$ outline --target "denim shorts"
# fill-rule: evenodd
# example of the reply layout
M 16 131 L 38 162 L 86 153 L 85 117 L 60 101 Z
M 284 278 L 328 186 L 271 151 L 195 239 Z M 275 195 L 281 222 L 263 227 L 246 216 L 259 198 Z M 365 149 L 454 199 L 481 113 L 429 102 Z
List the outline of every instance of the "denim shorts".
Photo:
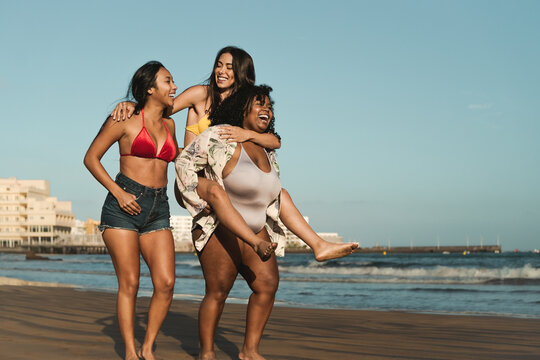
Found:
M 136 196 L 136 201 L 141 208 L 141 212 L 136 215 L 131 215 L 121 209 L 115 197 L 109 192 L 102 207 L 100 231 L 110 228 L 115 229 L 121 229 L 137 231 L 139 234 L 143 234 L 160 230 L 168 230 L 172 229 L 170 225 L 170 214 L 166 187 L 160 188 L 153 188 L 144 186 L 129 178 L 120 172 L 116 178 L 115 182 L 125 191 Z

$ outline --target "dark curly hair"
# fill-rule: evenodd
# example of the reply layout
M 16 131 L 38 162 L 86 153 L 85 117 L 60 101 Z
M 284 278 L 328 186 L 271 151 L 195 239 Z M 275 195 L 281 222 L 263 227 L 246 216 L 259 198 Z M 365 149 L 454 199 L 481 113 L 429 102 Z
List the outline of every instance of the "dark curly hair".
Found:
M 267 96 L 270 101 L 272 108 L 274 103 L 270 95 L 272 88 L 266 85 L 260 85 L 256 86 L 246 85 L 237 90 L 236 92 L 225 99 L 223 101 L 210 116 L 211 124 L 212 126 L 226 124 L 241 127 L 243 127 L 243 122 L 250 110 L 254 100 L 259 100 L 263 105 Z M 279 139 L 281 140 L 280 136 L 276 133 L 274 125 L 275 123 L 275 116 L 273 115 L 265 132 L 273 134 Z

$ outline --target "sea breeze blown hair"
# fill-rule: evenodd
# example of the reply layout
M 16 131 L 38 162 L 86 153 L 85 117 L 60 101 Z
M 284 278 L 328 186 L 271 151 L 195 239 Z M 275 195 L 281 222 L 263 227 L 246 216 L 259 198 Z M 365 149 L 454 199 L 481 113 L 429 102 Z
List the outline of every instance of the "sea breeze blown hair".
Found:
M 138 69 L 132 77 L 126 97 L 129 99 L 134 99 L 136 103 L 135 109 L 135 113 L 138 113 L 145 106 L 148 96 L 148 90 L 155 85 L 156 75 L 161 68 L 165 68 L 159 61 L 149 61 Z
M 214 71 L 221 56 L 226 53 L 230 53 L 233 59 L 232 64 L 235 80 L 231 90 L 231 94 L 235 93 L 240 88 L 247 85 L 255 85 L 255 73 L 254 64 L 251 56 L 243 49 L 233 46 L 228 46 L 223 48 L 218 52 L 214 61 L 212 72 L 207 80 L 209 86 L 208 91 L 208 96 L 211 100 L 210 113 L 214 112 L 221 101 L 220 96 L 220 92 L 216 82 Z

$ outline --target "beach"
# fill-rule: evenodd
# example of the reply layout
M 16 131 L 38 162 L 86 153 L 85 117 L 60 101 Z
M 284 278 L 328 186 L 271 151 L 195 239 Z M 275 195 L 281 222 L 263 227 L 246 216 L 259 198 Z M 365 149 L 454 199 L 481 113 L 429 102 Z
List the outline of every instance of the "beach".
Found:
M 268 359 L 522 359 L 538 359 L 540 355 L 540 319 L 455 315 L 422 314 L 402 312 L 275 307 L 265 331 L 260 348 L 262 354 Z M 123 346 L 115 318 L 115 293 L 84 291 L 68 287 L 0 285 L 0 315 L 2 322 L 0 329 L 1 359 L 121 359 L 123 352 Z M 198 302 L 174 300 L 156 343 L 156 358 L 161 359 L 195 359 L 198 351 L 197 320 Z M 242 342 L 246 306 L 242 304 L 227 304 L 216 335 L 216 351 L 219 359 L 236 359 Z M 149 297 L 140 297 L 137 304 L 136 339 L 140 342 L 144 338 L 145 318 Z

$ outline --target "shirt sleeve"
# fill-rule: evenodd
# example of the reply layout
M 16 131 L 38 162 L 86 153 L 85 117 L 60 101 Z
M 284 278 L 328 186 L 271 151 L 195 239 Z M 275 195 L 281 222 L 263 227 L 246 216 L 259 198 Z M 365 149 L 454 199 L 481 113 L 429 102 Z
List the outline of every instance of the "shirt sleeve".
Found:
M 210 131 L 205 131 L 194 139 L 182 152 L 177 158 L 175 162 L 177 185 L 187 209 L 193 217 L 200 213 L 207 205 L 206 201 L 200 198 L 196 190 L 198 183 L 198 178 L 197 173 L 208 165 L 208 148 Z

